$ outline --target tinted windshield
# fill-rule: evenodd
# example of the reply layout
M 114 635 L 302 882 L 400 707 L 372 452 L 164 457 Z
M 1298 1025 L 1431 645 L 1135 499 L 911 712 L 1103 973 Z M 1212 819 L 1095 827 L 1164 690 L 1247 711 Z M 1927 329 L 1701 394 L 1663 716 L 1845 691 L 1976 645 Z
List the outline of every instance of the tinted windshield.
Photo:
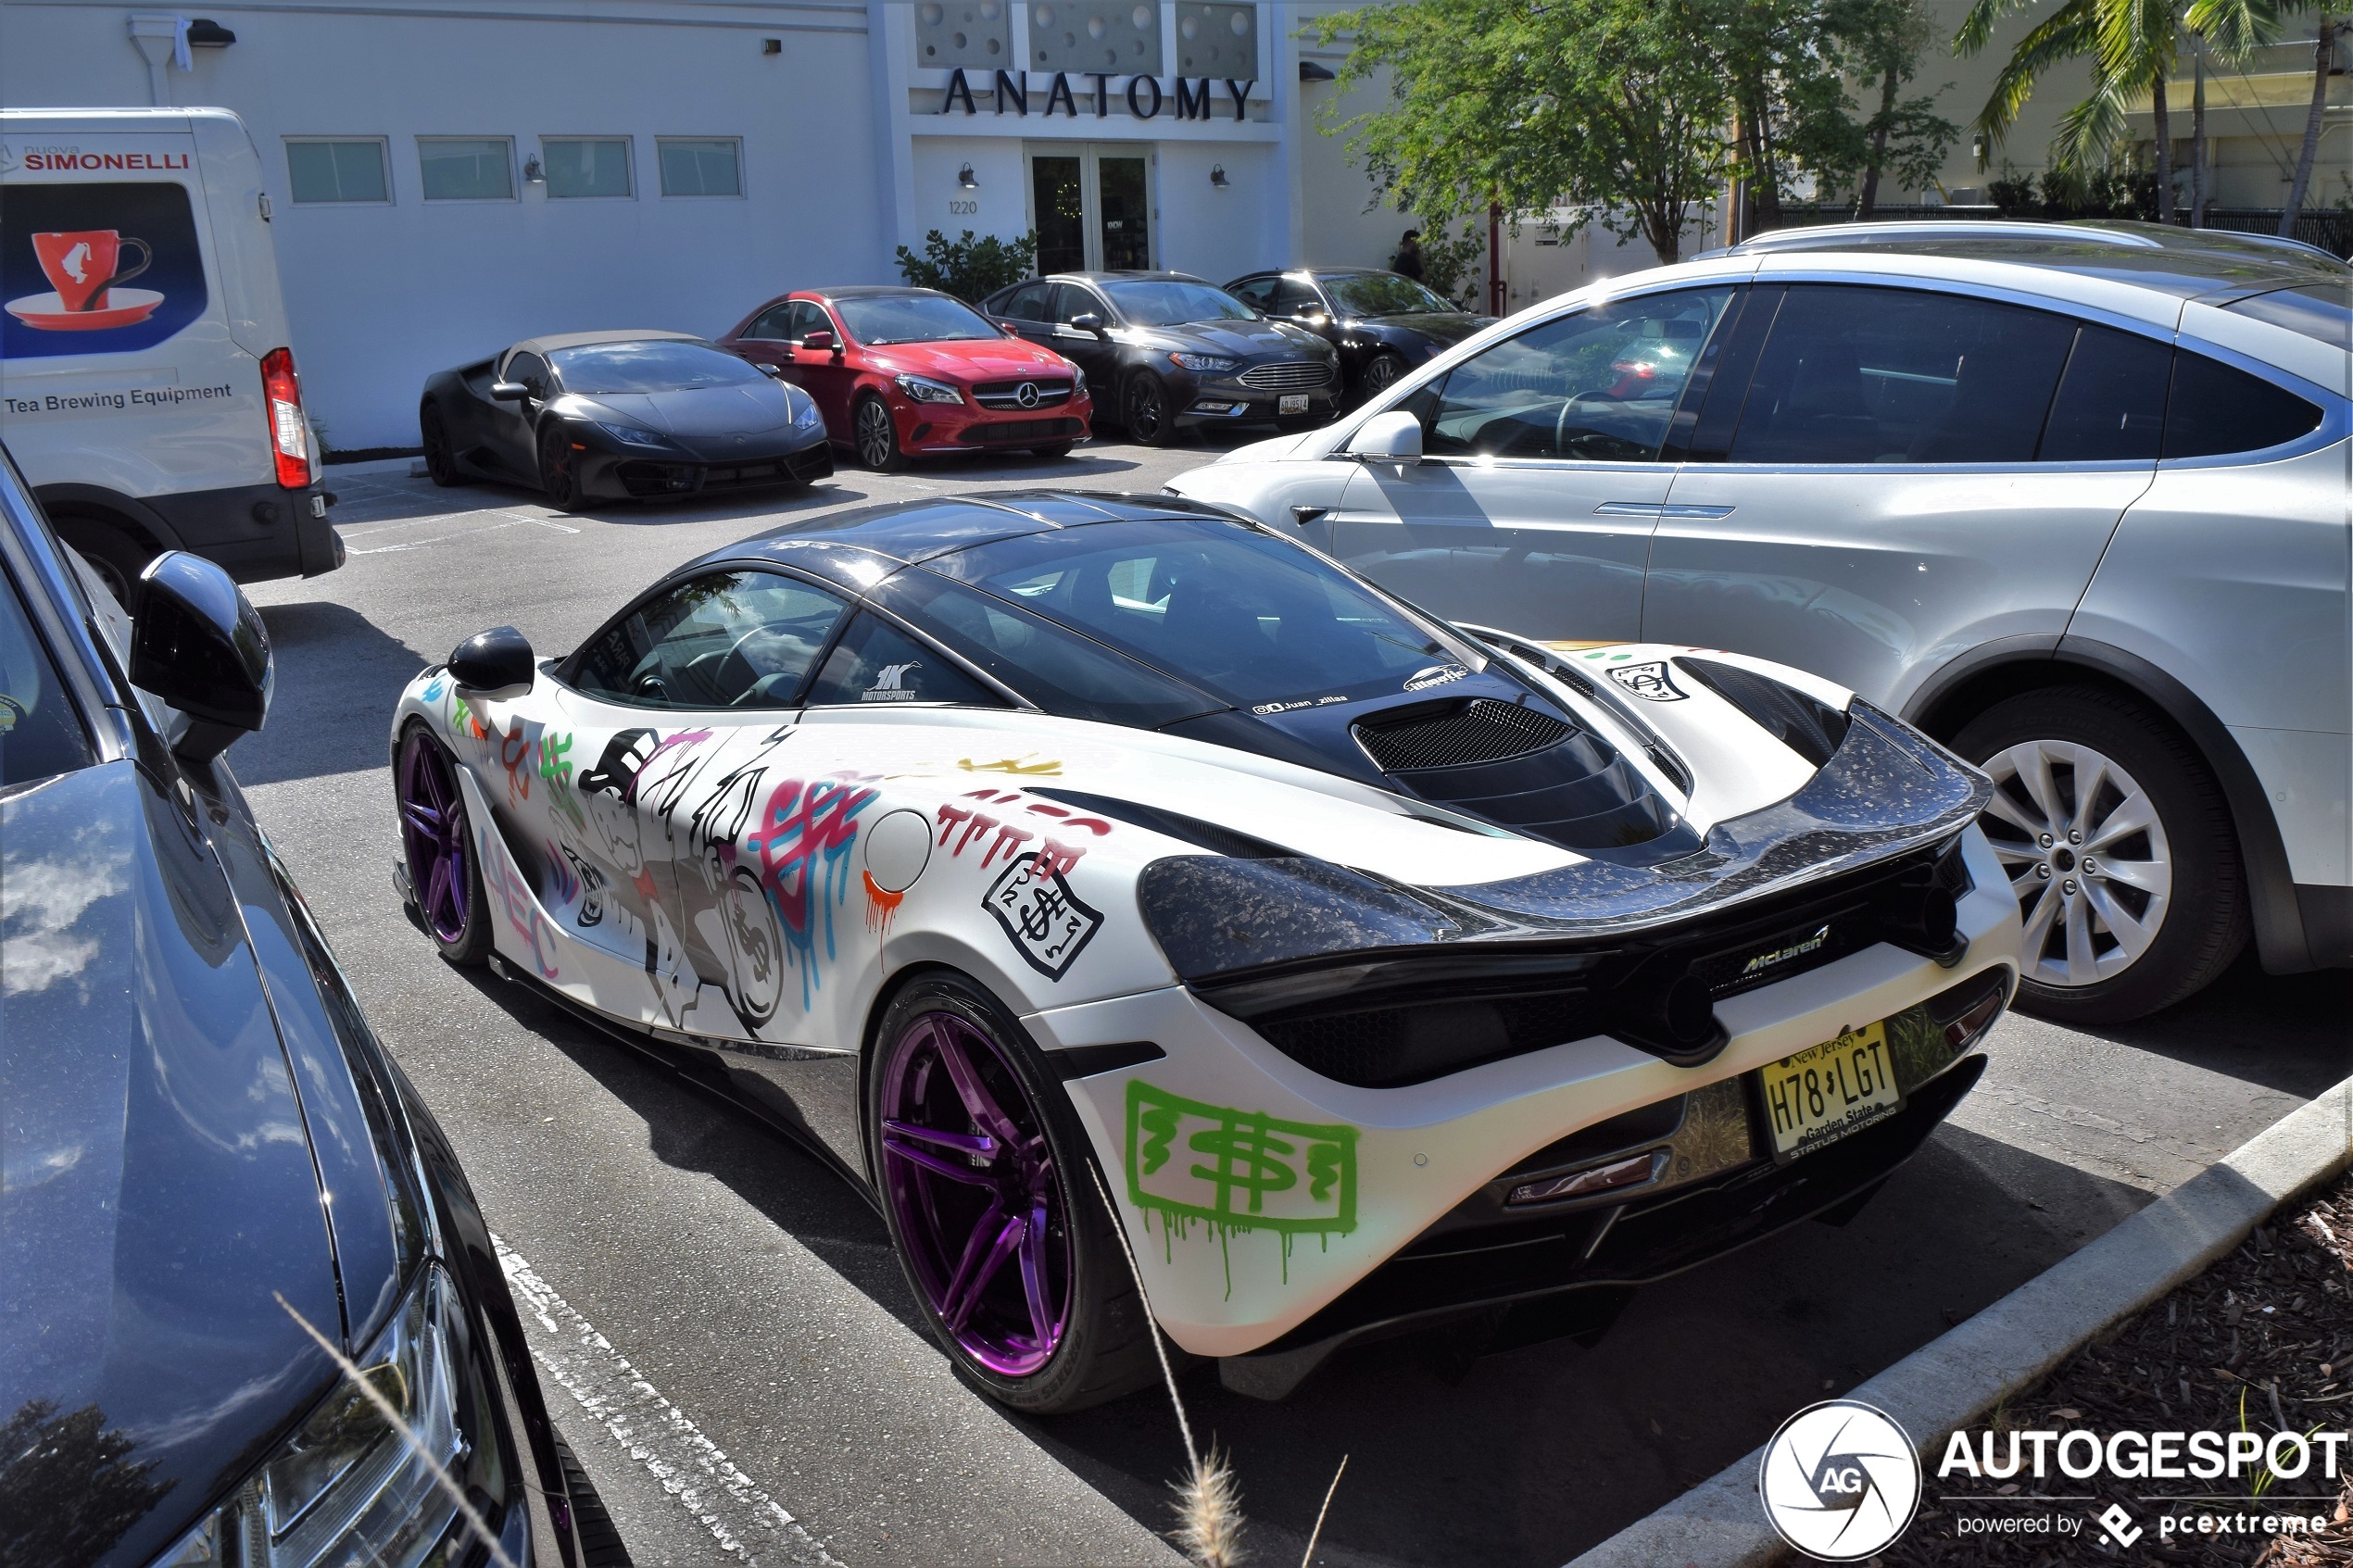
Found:
M 1003 336 L 991 323 L 962 302 L 942 295 L 912 295 L 837 299 L 833 303 L 849 334 L 861 344 L 871 346 L 897 344 L 998 339 Z
M 1156 519 L 1095 525 L 1000 541 L 933 561 L 930 567 L 1061 623 L 1241 707 L 1395 691 L 1418 672 L 1444 663 L 1479 664 L 1475 654 L 1306 551 L 1243 526 L 1205 519 Z
M 558 350 L 549 356 L 566 391 L 576 395 L 627 394 L 761 383 L 766 378 L 750 363 L 701 343 L 672 340 L 604 344 Z
M 1100 285 L 1125 320 L 1139 326 L 1164 326 L 1207 321 L 1256 320 L 1256 312 L 1223 291 L 1203 283 L 1159 280 L 1129 280 L 1107 282 Z
M 1351 316 L 1376 317 L 1418 313 L 1456 313 L 1459 308 L 1416 282 L 1393 274 L 1383 273 L 1346 276 L 1326 280 L 1326 287 L 1341 311 Z

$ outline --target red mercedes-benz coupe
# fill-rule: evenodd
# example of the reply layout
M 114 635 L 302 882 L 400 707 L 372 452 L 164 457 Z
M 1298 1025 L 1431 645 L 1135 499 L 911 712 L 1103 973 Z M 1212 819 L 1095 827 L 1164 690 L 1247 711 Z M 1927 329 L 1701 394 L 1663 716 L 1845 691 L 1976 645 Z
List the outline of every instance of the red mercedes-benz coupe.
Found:
M 1062 457 L 1088 434 L 1092 408 L 1083 370 L 1051 351 L 1006 334 L 970 307 L 942 292 L 908 287 L 857 286 L 794 292 L 762 305 L 720 340 L 723 346 L 756 363 L 770 364 L 812 395 L 834 444 L 850 447 L 870 469 L 897 470 L 913 457 L 1024 446 L 1042 457 Z

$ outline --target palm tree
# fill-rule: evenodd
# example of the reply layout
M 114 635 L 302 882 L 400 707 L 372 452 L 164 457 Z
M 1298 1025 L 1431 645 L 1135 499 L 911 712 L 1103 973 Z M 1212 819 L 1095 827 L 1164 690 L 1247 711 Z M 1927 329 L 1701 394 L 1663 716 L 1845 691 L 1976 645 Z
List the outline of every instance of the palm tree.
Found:
M 2334 59 L 2335 35 L 2348 24 L 2334 21 L 2325 12 L 2320 16 L 2315 54 L 2314 84 L 2305 131 L 2290 194 L 2277 232 L 2282 237 L 2291 237 L 2307 194 L 2322 124 L 2328 82 Z

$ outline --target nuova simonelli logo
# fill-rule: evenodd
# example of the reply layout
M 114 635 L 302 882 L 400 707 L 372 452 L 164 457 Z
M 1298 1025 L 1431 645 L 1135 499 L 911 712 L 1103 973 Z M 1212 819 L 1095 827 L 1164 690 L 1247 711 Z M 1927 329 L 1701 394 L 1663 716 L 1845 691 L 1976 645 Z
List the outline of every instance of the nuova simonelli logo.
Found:
M 1764 1512 L 1781 1537 L 1807 1559 L 1846 1563 L 1870 1557 L 1894 1541 L 1910 1524 L 1922 1495 L 1922 1471 L 1912 1442 L 1894 1419 L 1870 1405 L 1852 1400 L 1829 1400 L 1806 1408 L 1785 1422 L 1767 1445 L 1757 1484 Z

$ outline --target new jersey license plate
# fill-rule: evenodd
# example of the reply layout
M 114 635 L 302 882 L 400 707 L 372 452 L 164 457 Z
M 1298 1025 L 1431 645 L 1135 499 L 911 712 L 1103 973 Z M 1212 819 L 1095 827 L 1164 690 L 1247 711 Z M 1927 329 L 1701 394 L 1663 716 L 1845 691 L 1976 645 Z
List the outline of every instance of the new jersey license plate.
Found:
M 1777 1160 L 1793 1160 L 1891 1115 L 1902 1106 L 1902 1097 L 1893 1077 L 1883 1022 L 1874 1022 L 1764 1067 L 1760 1073 L 1763 1099 Z
M 1304 394 L 1280 395 L 1278 402 L 1278 413 L 1284 415 L 1303 414 L 1308 410 L 1309 397 Z

